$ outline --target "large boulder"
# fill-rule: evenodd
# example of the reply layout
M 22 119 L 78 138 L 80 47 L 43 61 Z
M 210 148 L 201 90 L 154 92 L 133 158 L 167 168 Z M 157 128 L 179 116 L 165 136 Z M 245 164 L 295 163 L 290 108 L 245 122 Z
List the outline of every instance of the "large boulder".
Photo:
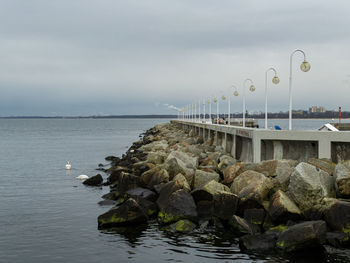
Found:
M 194 168 L 198 166 L 198 157 L 193 157 L 181 151 L 174 151 L 170 153 L 165 161 L 166 162 L 172 159 L 172 158 L 176 158 L 176 159 L 178 163 L 181 167 L 192 168 Z
M 133 173 L 138 176 L 141 176 L 141 174 L 155 167 L 155 164 L 146 162 L 147 161 L 142 161 L 135 163 L 132 165 L 133 169 Z
M 223 174 L 226 169 L 226 168 L 237 163 L 237 160 L 232 157 L 228 155 L 222 155 L 219 159 L 218 170 Z
M 221 153 L 219 152 L 215 152 L 210 154 L 206 157 L 207 158 L 201 160 L 200 163 L 201 166 L 206 166 L 215 167 L 215 169 L 218 165 L 219 158 Z
M 335 197 L 335 193 L 334 178 L 326 172 L 315 167 L 309 164 L 303 162 L 296 166 L 290 178 L 290 183 L 288 188 L 290 196 L 302 211 L 306 210 L 320 203 L 323 198 L 330 197 Z
M 266 217 L 266 213 L 264 209 L 262 208 L 253 208 L 251 209 L 245 209 L 244 212 L 244 219 L 248 222 L 253 225 L 255 225 L 260 228 L 263 226 Z
M 156 151 L 160 151 L 158 150 L 164 151 L 169 146 L 167 141 L 166 140 L 163 140 L 159 141 L 155 141 L 148 144 L 146 144 L 140 147 L 139 150 L 147 152 Z
M 333 175 L 334 170 L 336 166 L 337 165 L 330 160 L 328 159 L 323 159 L 309 158 L 307 162 L 312 165 L 320 169 L 321 169 L 326 172 L 330 175 Z
M 121 205 L 112 209 L 98 217 L 98 228 L 104 228 L 115 227 L 127 225 L 138 224 L 146 222 L 148 219 L 148 217 L 142 208 L 134 199 L 130 198 L 125 202 Z
M 166 207 L 169 201 L 170 196 L 175 192 L 181 189 L 184 189 L 184 185 L 182 181 L 178 180 L 174 180 L 167 183 L 163 184 L 159 192 L 159 196 L 157 200 L 157 203 L 159 207 Z M 190 191 L 184 190 L 188 192 Z
M 291 252 L 301 250 L 306 250 L 308 249 L 322 246 L 326 240 L 326 233 L 327 227 L 324 221 L 318 220 L 320 221 L 309 221 L 301 223 L 288 227 L 285 231 L 280 234 L 276 243 L 276 247 L 286 252 Z
M 211 216 L 212 216 L 225 220 L 229 220 L 236 212 L 238 204 L 238 197 L 230 192 L 226 191 L 220 191 L 214 194 L 212 203 L 210 211 L 211 211 Z
M 192 191 L 191 190 L 191 188 L 186 178 L 183 174 L 180 173 L 176 175 L 173 179 L 173 181 L 179 181 L 182 185 L 184 190 L 188 192 Z
M 215 172 L 207 172 L 202 170 L 198 170 L 198 168 L 195 172 L 194 179 L 194 189 L 200 188 L 200 187 L 213 180 L 218 182 L 220 178 L 220 175 Z
M 203 149 L 198 145 L 189 145 L 185 147 L 184 147 L 183 151 L 186 152 L 190 153 L 196 156 L 199 156 L 203 151 Z
M 282 191 L 278 190 L 272 197 L 270 200 L 269 209 L 269 214 L 272 220 L 279 223 L 288 221 L 289 220 L 297 220 L 301 218 L 301 212 L 294 202 Z
M 103 180 L 102 176 L 100 175 L 102 174 L 98 174 L 94 176 L 93 176 L 90 178 L 89 178 L 83 182 L 84 185 L 93 186 L 100 186 L 102 184 Z
M 237 163 L 229 166 L 227 167 L 226 168 L 223 173 L 224 177 L 224 181 L 227 185 L 228 184 L 232 183 L 234 179 L 242 173 L 244 169 L 244 164 L 242 161 L 241 163 Z
M 298 163 L 298 161 L 294 160 L 283 159 L 281 160 L 277 160 L 276 170 L 275 171 L 273 176 L 275 176 L 275 178 L 277 181 L 280 188 L 285 191 L 289 188 L 288 187 L 290 181 L 290 177 L 291 175 Z
M 169 181 L 169 175 L 167 171 L 168 170 L 162 169 L 160 167 L 156 167 L 152 169 L 145 172 L 141 175 L 141 179 L 143 183 L 147 188 L 152 189 L 153 189 L 154 186 L 159 184 L 161 183 L 165 183 Z
M 167 154 L 166 153 L 161 151 L 156 151 L 158 152 L 149 152 L 147 156 L 147 162 L 155 164 L 162 164 L 165 160 L 167 158 Z
M 158 203 L 160 210 L 158 215 L 158 219 L 159 223 L 164 224 L 175 222 L 181 219 L 197 220 L 197 212 L 195 203 L 193 197 L 188 193 L 184 190 L 181 189 L 177 191 L 172 193 L 168 198 L 167 202 Z
M 156 193 L 148 189 L 137 187 L 139 188 L 136 188 L 126 191 L 125 194 L 130 197 L 134 198 L 138 198 L 138 197 L 151 201 L 156 201 Z
M 214 200 L 214 195 L 222 191 L 226 192 L 230 192 L 230 189 L 226 186 L 214 180 L 211 180 L 211 181 L 207 183 L 201 187 L 196 189 L 192 191 L 192 194 L 196 202 L 203 201 L 210 201 Z
M 239 203 L 241 209 L 248 208 L 252 208 L 262 206 L 263 202 L 267 197 L 269 192 L 272 187 L 272 181 L 264 175 L 260 173 L 254 171 L 248 170 L 239 175 L 233 182 L 231 186 L 231 192 L 237 195 L 240 199 L 240 205 Z
M 243 235 L 247 234 L 252 235 L 258 234 L 260 231 L 260 229 L 255 225 L 250 224 L 250 223 L 243 218 L 240 217 L 236 215 L 233 215 L 231 219 L 229 220 L 229 224 L 232 228 L 235 233 L 239 235 Z
M 335 186 L 337 191 L 337 194 L 342 197 L 349 197 L 350 195 L 350 169 L 348 168 L 343 164 L 339 163 L 340 164 L 337 164 L 334 170 L 334 175 L 336 182 Z
M 118 181 L 119 177 L 121 173 L 131 173 L 131 170 L 129 168 L 121 166 L 112 167 L 114 166 L 112 166 L 110 171 L 111 173 L 107 179 L 107 183 L 108 182 L 112 184 Z
M 340 231 L 347 234 L 350 234 L 350 202 L 338 200 L 334 199 L 326 209 L 325 208 L 324 214 L 324 218 L 328 225 L 332 230 Z
M 117 181 L 115 182 L 116 190 L 120 193 L 124 193 L 129 190 L 132 189 L 139 187 L 142 183 L 141 178 L 132 174 L 121 172 L 119 176 Z

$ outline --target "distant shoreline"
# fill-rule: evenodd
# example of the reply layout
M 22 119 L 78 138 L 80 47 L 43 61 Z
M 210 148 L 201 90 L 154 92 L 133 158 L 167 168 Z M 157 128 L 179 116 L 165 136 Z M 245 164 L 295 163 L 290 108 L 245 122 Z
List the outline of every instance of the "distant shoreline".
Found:
M 0 119 L 176 119 L 178 115 L 114 115 L 110 116 L 51 116 L 10 116 L 0 117 Z M 320 120 L 330 120 L 334 119 L 334 122 L 338 122 L 338 118 L 332 118 L 322 117 L 318 118 L 314 117 L 307 118 L 303 117 L 302 118 L 294 117 L 293 115 L 293 119 L 304 120 L 313 120 L 311 119 Z M 288 120 L 288 118 L 269 118 L 269 120 Z M 248 118 L 251 119 L 263 119 L 265 118 L 250 117 Z M 350 120 L 350 118 L 343 118 L 340 120 Z M 239 119 L 240 118 L 232 117 L 233 118 Z

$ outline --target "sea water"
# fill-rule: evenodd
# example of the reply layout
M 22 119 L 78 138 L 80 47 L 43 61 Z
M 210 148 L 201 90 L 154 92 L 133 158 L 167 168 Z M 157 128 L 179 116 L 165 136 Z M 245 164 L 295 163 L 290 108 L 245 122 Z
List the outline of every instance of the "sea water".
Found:
M 117 232 L 109 231 L 98 231 L 96 217 L 111 208 L 98 205 L 102 195 L 109 191 L 108 187 L 87 187 L 75 178 L 82 173 L 91 176 L 98 174 L 96 170 L 99 163 L 106 164 L 104 157 L 110 155 L 121 156 L 133 142 L 139 139 L 139 134 L 159 123 L 169 122 L 168 120 L 152 119 L 0 119 L 0 262 L 14 263 L 19 262 L 145 262 L 255 262 L 289 262 L 291 258 L 241 253 L 238 244 L 238 237 L 213 228 L 199 229 L 190 234 L 183 235 L 171 234 L 161 231 L 155 221 L 148 225 Z M 327 120 L 294 120 L 294 127 L 315 129 L 320 127 Z M 339 262 L 347 260 L 347 251 L 326 257 L 328 262 Z M 288 120 L 270 120 L 286 129 Z M 70 171 L 65 171 L 65 163 L 69 160 L 73 166 Z M 259 120 L 259 124 L 263 125 L 263 120 Z M 314 263 L 320 260 L 314 257 Z

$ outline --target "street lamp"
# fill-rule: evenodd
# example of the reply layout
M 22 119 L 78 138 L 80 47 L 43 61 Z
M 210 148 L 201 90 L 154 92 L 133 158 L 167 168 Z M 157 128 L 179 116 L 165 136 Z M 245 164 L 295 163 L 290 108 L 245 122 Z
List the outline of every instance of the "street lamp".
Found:
M 226 100 L 226 96 L 224 95 L 222 95 L 221 98 L 224 102 Z M 223 119 L 224 117 L 224 111 L 223 113 Z M 224 93 L 222 92 L 221 92 L 222 94 Z
M 228 102 L 228 125 L 230 125 L 230 103 L 231 105 L 230 98 L 230 93 L 229 91 Z M 238 96 L 238 92 L 236 86 L 232 85 L 231 87 L 235 89 L 235 90 L 233 94 L 234 96 Z
M 218 116 L 219 112 L 219 102 L 216 97 L 214 97 L 213 102 L 216 103 L 217 108 L 217 112 L 216 116 L 217 120 L 217 124 L 218 124 L 219 114 Z
M 243 84 L 243 127 L 245 127 L 245 118 L 246 108 L 245 101 L 246 103 L 245 93 L 246 83 L 249 82 L 250 82 L 251 86 L 250 84 L 249 90 L 252 92 L 256 91 L 255 90 L 255 86 L 253 85 L 253 81 L 249 78 L 245 80 Z
M 202 102 L 203 108 L 203 120 L 205 124 L 206 122 L 206 103 L 204 98 Z
M 210 125 L 212 123 L 212 119 L 211 114 L 212 116 L 211 109 L 211 100 L 209 99 L 208 98 L 207 103 L 209 106 L 209 117 Z
M 304 58 L 304 61 L 301 63 L 300 68 L 303 72 L 307 72 L 310 70 L 311 66 L 306 60 L 306 57 L 305 52 L 299 49 L 298 49 L 294 51 L 293 51 L 290 56 L 290 67 L 289 86 L 289 130 L 292 130 L 292 59 L 294 54 L 298 52 L 303 54 Z
M 273 71 L 275 75 L 274 76 L 272 79 L 272 83 L 276 84 L 277 85 L 280 81 L 280 80 L 277 75 L 277 73 L 275 69 L 271 67 L 267 71 L 266 69 L 265 76 L 265 128 L 266 130 L 268 126 L 267 121 L 268 116 L 267 109 L 267 88 L 268 84 L 267 79 L 268 73 L 269 71 Z

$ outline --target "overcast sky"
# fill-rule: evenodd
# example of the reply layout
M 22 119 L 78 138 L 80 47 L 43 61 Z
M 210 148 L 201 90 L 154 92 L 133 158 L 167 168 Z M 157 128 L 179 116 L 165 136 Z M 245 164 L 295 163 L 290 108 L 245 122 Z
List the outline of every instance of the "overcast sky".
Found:
M 304 49 L 312 69 L 307 73 L 301 72 L 299 66 L 303 59 L 299 53 L 295 55 L 293 61 L 293 109 L 306 108 L 312 105 L 321 105 L 331 110 L 341 106 L 346 110 L 350 110 L 350 0 L 316 1 L 206 0 L 45 0 L 0 0 L 0 116 L 15 115 L 49 115 L 134 114 L 173 113 L 162 104 L 182 107 L 197 100 L 228 92 L 231 85 L 237 85 L 240 96 L 232 99 L 232 111 L 242 111 L 242 85 L 245 78 L 252 78 L 256 87 L 255 93 L 247 93 L 247 110 L 264 110 L 265 71 L 271 66 L 275 67 L 281 80 L 280 85 L 269 84 L 269 111 L 287 111 L 289 106 L 288 92 L 289 56 L 294 49 Z M 269 78 L 274 76 L 270 71 Z

